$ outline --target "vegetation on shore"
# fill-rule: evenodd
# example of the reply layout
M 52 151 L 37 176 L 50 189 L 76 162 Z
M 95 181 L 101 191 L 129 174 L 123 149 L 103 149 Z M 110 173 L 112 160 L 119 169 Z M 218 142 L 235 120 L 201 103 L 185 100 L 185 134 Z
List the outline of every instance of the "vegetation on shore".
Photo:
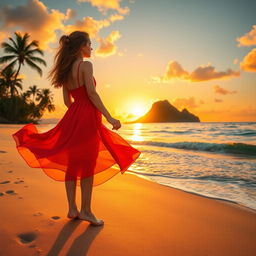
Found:
M 30 42 L 29 39 L 30 35 L 26 33 L 23 35 L 17 32 L 14 33 L 14 38 L 9 37 L 10 43 L 2 41 L 1 46 L 7 55 L 0 57 L 0 64 L 3 68 L 0 68 L 0 123 L 33 123 L 37 124 L 43 115 L 45 111 L 53 112 L 55 109 L 53 102 L 53 96 L 49 88 L 40 89 L 35 85 L 30 86 L 29 89 L 23 92 L 23 79 L 19 75 L 21 67 L 22 66 L 26 65 L 35 70 L 42 76 L 42 69 L 36 64 L 41 64 L 46 66 L 46 62 L 42 58 L 34 56 L 37 54 L 44 55 L 43 51 L 37 46 L 39 45 L 38 41 L 34 40 Z M 17 65 L 17 70 L 13 69 Z

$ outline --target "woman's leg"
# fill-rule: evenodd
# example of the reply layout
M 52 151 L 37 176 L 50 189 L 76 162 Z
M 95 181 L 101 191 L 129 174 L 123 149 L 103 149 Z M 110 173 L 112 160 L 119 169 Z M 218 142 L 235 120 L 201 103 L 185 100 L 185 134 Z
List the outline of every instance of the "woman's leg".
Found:
M 93 224 L 96 225 L 103 225 L 104 223 L 105 222 L 101 219 L 97 219 L 91 210 L 91 202 L 92 190 L 93 180 L 94 176 L 93 175 L 88 178 L 84 178 L 80 180 L 81 188 L 81 193 L 82 197 L 81 202 L 81 210 L 79 215 L 79 219 L 88 221 Z
M 80 180 L 81 188 L 81 211 L 79 211 L 83 214 L 88 214 L 92 213 L 91 208 L 91 204 L 92 190 L 93 180 L 94 176 L 93 175 L 87 178 L 84 178 Z
M 68 216 L 72 217 L 78 213 L 76 202 L 76 180 L 71 180 L 67 181 L 66 179 L 65 184 L 66 192 L 68 201 L 69 209 L 69 211 Z

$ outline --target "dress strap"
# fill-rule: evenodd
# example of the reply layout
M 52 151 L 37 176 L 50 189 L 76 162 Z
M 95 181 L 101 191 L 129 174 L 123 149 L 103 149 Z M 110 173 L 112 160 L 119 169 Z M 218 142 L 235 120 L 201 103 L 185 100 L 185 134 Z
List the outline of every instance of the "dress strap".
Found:
M 80 87 L 79 78 L 79 68 L 82 61 L 80 63 L 79 61 L 77 72 L 77 77 L 78 87 Z

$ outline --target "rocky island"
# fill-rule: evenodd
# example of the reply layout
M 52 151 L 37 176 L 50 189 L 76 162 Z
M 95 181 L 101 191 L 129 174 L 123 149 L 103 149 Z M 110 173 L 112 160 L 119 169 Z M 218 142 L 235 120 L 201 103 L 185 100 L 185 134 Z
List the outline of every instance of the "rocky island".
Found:
M 168 100 L 164 100 L 162 101 L 158 101 L 154 103 L 149 111 L 143 116 L 137 119 L 132 121 L 126 122 L 124 123 L 151 123 L 170 122 L 200 122 L 200 118 L 191 113 L 185 108 L 181 111 L 180 111 L 170 104 Z

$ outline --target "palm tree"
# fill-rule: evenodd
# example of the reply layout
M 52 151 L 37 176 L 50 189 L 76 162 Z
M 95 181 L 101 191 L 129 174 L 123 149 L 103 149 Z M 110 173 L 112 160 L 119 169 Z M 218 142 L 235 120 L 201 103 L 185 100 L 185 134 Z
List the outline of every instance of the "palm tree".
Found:
M 39 101 L 40 101 L 38 105 L 39 106 L 39 110 L 43 115 L 43 111 L 46 109 L 50 112 L 54 111 L 55 110 L 55 106 L 53 104 L 53 97 L 51 91 L 48 89 L 42 89 L 38 95 L 39 96 L 35 99 Z
M 14 76 L 15 72 L 12 67 L 8 67 L 3 69 L 0 74 L 0 97 L 7 96 L 8 96 L 9 90 L 10 88 L 10 94 L 12 98 L 14 95 L 18 95 L 19 93 L 17 89 L 18 88 L 22 90 L 22 79 L 18 78 L 15 80 Z
M 35 95 L 36 96 L 40 93 L 40 89 L 38 89 L 36 85 L 32 85 L 34 86 L 30 86 L 29 89 L 28 91 L 27 89 L 27 93 L 29 97 L 32 93 L 33 99 L 33 103 L 35 99 Z
M 6 69 L 10 67 L 15 67 L 13 66 L 17 63 L 18 64 L 18 68 L 16 74 L 15 74 L 13 83 L 15 83 L 21 67 L 25 63 L 30 67 L 38 72 L 40 76 L 42 76 L 42 72 L 41 68 L 35 63 L 39 63 L 42 64 L 46 66 L 46 62 L 42 59 L 34 56 L 37 52 L 38 53 L 43 56 L 44 54 L 42 50 L 38 48 L 39 43 L 36 39 L 31 42 L 28 41 L 30 36 L 27 32 L 22 36 L 19 32 L 15 32 L 15 41 L 13 38 L 9 37 L 10 42 L 11 41 L 12 45 L 8 43 L 5 42 L 1 43 L 1 47 L 3 48 L 4 52 L 10 54 L 0 58 L 0 64 L 8 62 L 12 62 L 3 69 Z
M 3 97 L 7 97 L 8 95 L 8 88 L 7 86 L 8 84 L 5 78 L 2 74 L 1 72 L 0 75 L 0 98 Z

